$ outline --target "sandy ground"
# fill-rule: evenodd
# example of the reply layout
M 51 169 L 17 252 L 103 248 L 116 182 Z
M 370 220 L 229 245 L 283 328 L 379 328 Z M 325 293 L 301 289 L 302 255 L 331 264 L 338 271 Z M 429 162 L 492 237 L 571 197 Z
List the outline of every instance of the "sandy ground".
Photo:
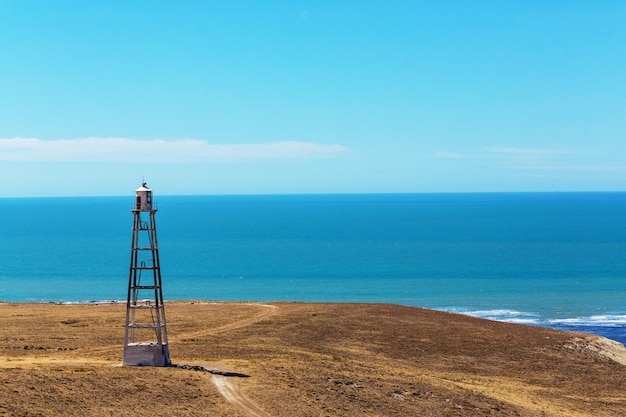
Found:
M 192 302 L 175 302 L 166 304 L 171 357 L 176 366 L 169 368 L 121 367 L 125 306 L 121 304 L 83 305 L 29 304 L 0 303 L 0 415 L 215 416 L 624 416 L 626 408 L 626 349 L 620 344 L 595 336 L 489 321 L 441 312 L 391 305 L 363 304 L 307 304 L 297 303 L 255 304 Z

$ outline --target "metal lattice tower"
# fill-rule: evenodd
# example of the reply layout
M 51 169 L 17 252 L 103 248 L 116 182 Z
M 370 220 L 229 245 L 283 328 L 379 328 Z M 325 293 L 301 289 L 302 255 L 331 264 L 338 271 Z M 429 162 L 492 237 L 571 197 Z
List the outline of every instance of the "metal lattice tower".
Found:
M 163 300 L 162 284 L 155 217 L 157 210 L 153 205 L 152 196 L 152 191 L 143 183 L 141 187 L 136 190 L 136 206 L 131 210 L 134 218 L 132 232 L 132 240 L 129 275 L 124 346 L 124 365 L 139 366 L 167 366 L 171 364 L 167 337 L 165 312 Z

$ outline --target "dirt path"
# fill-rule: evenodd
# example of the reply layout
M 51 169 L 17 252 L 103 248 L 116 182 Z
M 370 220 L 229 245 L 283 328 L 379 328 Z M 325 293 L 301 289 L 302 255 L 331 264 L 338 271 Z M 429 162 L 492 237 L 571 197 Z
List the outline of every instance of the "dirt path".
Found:
M 223 397 L 248 417 L 271 417 L 265 412 L 241 393 L 238 386 L 233 378 L 221 375 L 213 374 L 211 380 Z M 194 334 L 195 336 L 220 333 L 251 325 L 255 323 L 270 317 L 278 312 L 279 307 L 271 305 L 260 305 L 268 310 L 254 317 L 217 328 Z
M 238 386 L 234 383 L 232 378 L 227 377 L 220 375 L 212 375 L 211 380 L 223 397 L 232 404 L 244 414 L 249 417 L 271 417 L 269 415 L 241 393 Z
M 226 368 L 223 364 L 191 364 L 192 367 L 198 367 L 198 370 L 204 370 L 211 373 L 211 381 L 216 387 L 221 395 L 247 417 L 272 417 L 253 402 L 242 394 L 236 381 L 237 377 L 243 375 L 235 373 L 231 370 Z M 216 334 L 248 326 L 268 318 L 272 316 L 278 312 L 279 307 L 273 305 L 263 304 L 253 304 L 264 308 L 262 312 L 249 318 L 231 323 L 220 327 L 187 334 L 182 334 L 170 339 L 171 340 L 184 341 L 184 339 Z
M 253 304 L 253 305 L 265 308 L 266 310 L 255 316 L 219 327 L 192 333 L 179 335 L 170 339 L 170 343 L 173 340 L 182 340 L 195 337 L 217 334 L 248 326 L 270 317 L 275 314 L 279 309 L 277 306 L 265 304 Z
M 248 417 L 272 417 L 253 402 L 242 394 L 234 378 L 227 375 L 230 371 L 221 364 L 203 364 L 203 367 L 212 373 L 211 380 L 223 397 L 245 415 Z M 183 340 L 187 338 L 216 334 L 248 326 L 268 318 L 277 313 L 279 309 L 277 306 L 263 304 L 258 305 L 267 309 L 259 314 L 250 318 L 219 327 L 191 334 L 181 335 L 176 338 L 178 340 Z

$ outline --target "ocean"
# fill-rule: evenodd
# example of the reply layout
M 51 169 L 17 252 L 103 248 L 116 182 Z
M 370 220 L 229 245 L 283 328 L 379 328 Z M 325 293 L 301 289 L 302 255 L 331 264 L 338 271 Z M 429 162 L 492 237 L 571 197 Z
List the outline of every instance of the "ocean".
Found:
M 393 303 L 450 311 L 497 320 L 596 333 L 626 344 L 626 193 L 511 193 L 184 196 L 159 196 L 155 189 L 156 215 L 165 300 L 346 302 Z M 134 194 L 124 197 L 22 198 L 0 198 L 0 302 L 81 302 L 126 301 Z

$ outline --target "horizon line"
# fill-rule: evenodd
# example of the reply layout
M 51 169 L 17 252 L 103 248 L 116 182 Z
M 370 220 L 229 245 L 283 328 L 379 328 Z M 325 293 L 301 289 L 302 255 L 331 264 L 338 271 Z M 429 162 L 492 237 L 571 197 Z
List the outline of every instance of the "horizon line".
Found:
M 524 191 L 439 191 L 383 192 L 317 192 L 277 193 L 213 193 L 191 194 L 155 194 L 155 198 L 164 197 L 192 197 L 215 196 L 312 196 L 335 195 L 440 195 L 463 194 L 611 194 L 626 193 L 626 190 L 556 190 L 552 191 L 526 190 Z M 130 192 L 127 194 L 110 194 L 98 195 L 94 194 L 82 195 L 46 195 L 0 196 L 0 199 L 20 199 L 43 198 L 103 198 L 132 197 L 134 193 Z

